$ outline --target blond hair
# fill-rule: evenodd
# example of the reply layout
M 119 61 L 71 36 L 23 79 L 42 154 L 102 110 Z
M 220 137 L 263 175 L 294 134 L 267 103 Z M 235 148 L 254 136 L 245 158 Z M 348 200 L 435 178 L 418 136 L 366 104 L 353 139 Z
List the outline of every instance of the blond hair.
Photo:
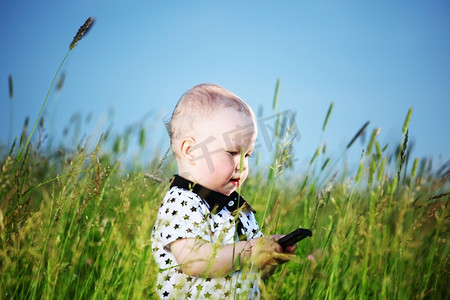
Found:
M 206 83 L 207 84 L 200 84 L 195 86 L 183 94 L 179 100 L 174 110 L 170 119 L 166 124 L 170 137 L 172 148 L 174 140 L 188 136 L 189 131 L 195 128 L 195 122 L 199 120 L 203 120 L 208 118 L 215 112 L 221 109 L 229 107 L 234 108 L 238 111 L 255 119 L 255 115 L 249 105 L 238 96 L 219 85 Z

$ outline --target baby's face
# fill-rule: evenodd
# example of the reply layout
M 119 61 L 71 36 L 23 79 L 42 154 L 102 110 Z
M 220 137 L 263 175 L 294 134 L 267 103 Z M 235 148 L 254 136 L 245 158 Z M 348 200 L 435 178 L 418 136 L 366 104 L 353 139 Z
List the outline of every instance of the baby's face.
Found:
M 191 160 L 192 164 L 189 171 L 197 183 L 211 190 L 227 195 L 231 194 L 234 191 L 244 182 L 248 174 L 248 160 L 254 149 L 254 145 L 257 134 L 256 122 L 253 118 L 238 111 L 233 108 L 226 108 L 214 113 L 208 120 L 198 123 L 194 132 L 195 146 L 190 149 L 193 156 Z

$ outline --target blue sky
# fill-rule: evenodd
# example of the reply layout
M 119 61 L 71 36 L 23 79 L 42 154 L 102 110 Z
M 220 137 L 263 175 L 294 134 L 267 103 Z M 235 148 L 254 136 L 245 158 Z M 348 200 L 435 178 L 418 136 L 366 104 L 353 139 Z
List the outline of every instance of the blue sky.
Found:
M 448 1 L 274 1 L 64 1 L 21 1 L 3 0 L 0 4 L 0 95 L 0 141 L 7 142 L 10 128 L 10 102 L 8 94 L 8 76 L 13 75 L 15 93 L 13 101 L 13 136 L 19 136 L 26 115 L 35 120 L 53 77 L 77 30 L 90 15 L 96 19 L 93 28 L 72 52 L 63 68 L 67 78 L 62 90 L 50 96 L 46 111 L 48 118 L 48 135 L 59 136 L 73 113 L 92 114 L 92 122 L 87 134 L 96 135 L 105 128 L 109 110 L 114 109 L 113 123 L 115 130 L 119 131 L 150 113 L 152 118 L 148 125 L 155 137 L 151 142 L 160 146 L 164 129 L 162 118 L 170 113 L 182 93 L 198 83 L 213 82 L 228 88 L 248 102 L 257 111 L 263 106 L 263 117 L 272 116 L 272 102 L 277 78 L 281 78 L 278 111 L 294 110 L 301 137 L 295 144 L 295 157 L 301 163 L 309 160 L 318 144 L 327 142 L 330 155 L 340 156 L 347 143 L 364 123 L 370 119 L 369 133 L 380 126 L 379 141 L 393 145 L 401 140 L 402 123 L 410 106 L 414 109 L 410 124 L 410 139 L 415 141 L 413 156 L 429 156 L 446 161 L 450 158 L 450 144 L 448 115 L 450 111 L 450 5 Z M 357 142 L 346 156 L 352 162 L 358 162 L 363 145 Z M 335 104 L 326 132 L 321 131 L 324 118 L 331 101 Z

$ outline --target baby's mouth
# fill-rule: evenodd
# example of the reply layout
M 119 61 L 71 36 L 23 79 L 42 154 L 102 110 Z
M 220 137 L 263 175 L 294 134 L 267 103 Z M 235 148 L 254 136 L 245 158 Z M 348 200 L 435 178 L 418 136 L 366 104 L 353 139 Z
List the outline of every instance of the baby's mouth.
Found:
M 233 178 L 235 179 L 230 179 L 230 181 L 234 186 L 238 187 L 240 182 L 240 179 L 238 178 Z

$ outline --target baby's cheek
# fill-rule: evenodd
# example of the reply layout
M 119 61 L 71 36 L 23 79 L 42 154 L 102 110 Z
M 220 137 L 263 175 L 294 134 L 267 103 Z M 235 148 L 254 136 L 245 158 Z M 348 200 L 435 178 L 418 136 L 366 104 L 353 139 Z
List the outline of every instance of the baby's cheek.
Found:
M 248 175 L 248 167 L 247 169 L 243 171 L 241 178 L 242 178 L 242 182 L 244 182 L 246 179 Z
M 222 169 L 223 170 L 227 170 L 227 172 L 234 172 L 236 165 L 234 159 L 228 157 L 223 160 L 221 165 Z

